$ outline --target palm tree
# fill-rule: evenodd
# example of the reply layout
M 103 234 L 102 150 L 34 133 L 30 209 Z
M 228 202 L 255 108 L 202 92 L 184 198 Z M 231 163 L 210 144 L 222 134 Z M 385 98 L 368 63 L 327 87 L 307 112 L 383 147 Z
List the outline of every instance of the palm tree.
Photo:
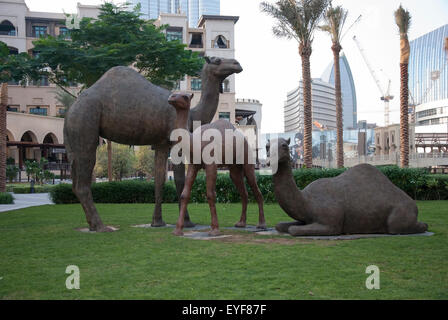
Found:
M 411 23 L 411 16 L 409 12 L 401 6 L 395 11 L 395 20 L 400 32 L 400 78 L 401 82 L 400 87 L 400 157 L 401 167 L 408 167 L 409 163 L 409 139 L 408 106 L 408 68 L 410 52 L 410 47 L 408 37 L 408 33 Z
M 288 39 L 295 39 L 299 44 L 299 53 L 301 57 L 302 63 L 303 104 L 304 108 L 304 163 L 307 168 L 312 168 L 312 116 L 311 81 L 310 58 L 312 51 L 313 34 L 320 21 L 325 10 L 330 0 L 277 0 L 274 5 L 263 1 L 260 6 L 261 10 L 276 19 L 277 23 L 273 28 L 274 35 L 278 37 L 284 37 Z
M 334 57 L 334 68 L 336 96 L 336 111 L 337 133 L 337 167 L 341 169 L 344 165 L 343 138 L 343 121 L 342 98 L 341 86 L 340 69 L 340 52 L 342 48 L 341 43 L 340 45 L 342 32 L 348 13 L 348 11 L 339 6 L 334 7 L 330 5 L 330 6 L 326 11 L 324 15 L 325 25 L 321 26 L 320 29 L 330 34 L 332 42 L 332 49 Z
M 5 83 L 1 83 L 0 109 L 0 192 L 6 192 L 6 150 L 7 146 L 6 139 L 6 134 L 7 126 L 6 124 L 7 118 L 8 92 L 8 84 L 4 82 Z

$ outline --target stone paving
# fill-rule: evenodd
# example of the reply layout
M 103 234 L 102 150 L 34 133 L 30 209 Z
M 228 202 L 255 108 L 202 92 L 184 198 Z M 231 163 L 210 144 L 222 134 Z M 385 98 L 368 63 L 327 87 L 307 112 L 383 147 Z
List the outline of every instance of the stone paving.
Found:
M 12 194 L 14 198 L 14 204 L 4 205 L 0 205 L 0 212 L 4 212 L 14 210 L 30 207 L 37 206 L 55 204 L 51 200 L 48 193 L 36 193 L 32 194 Z

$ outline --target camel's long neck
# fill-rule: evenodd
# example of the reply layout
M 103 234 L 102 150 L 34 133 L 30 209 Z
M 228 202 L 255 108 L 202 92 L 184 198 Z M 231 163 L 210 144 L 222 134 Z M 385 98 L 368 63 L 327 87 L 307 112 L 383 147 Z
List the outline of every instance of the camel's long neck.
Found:
M 176 118 L 175 129 L 184 129 L 188 130 L 188 124 L 189 114 L 189 110 L 187 109 L 176 108 Z
M 201 121 L 201 125 L 206 124 L 211 122 L 216 112 L 218 107 L 221 82 L 218 78 L 211 75 L 209 75 L 204 72 L 202 74 L 202 85 L 201 98 L 199 102 L 195 107 L 190 110 L 190 130 L 192 130 L 192 121 Z
M 298 188 L 293 177 L 291 164 L 290 161 L 279 163 L 277 172 L 273 175 L 274 190 L 276 198 L 283 210 L 294 219 L 305 222 L 309 222 L 309 212 L 307 202 L 302 192 Z

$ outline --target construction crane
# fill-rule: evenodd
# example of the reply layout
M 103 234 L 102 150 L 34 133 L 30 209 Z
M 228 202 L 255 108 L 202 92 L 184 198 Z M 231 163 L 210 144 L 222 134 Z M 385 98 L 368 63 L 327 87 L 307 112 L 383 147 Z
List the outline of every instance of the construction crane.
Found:
M 354 40 L 362 56 L 365 63 L 381 94 L 382 95 L 380 99 L 385 102 L 384 103 L 384 118 L 385 126 L 388 126 L 390 124 L 389 117 L 389 110 L 390 112 L 389 103 L 392 99 L 393 101 L 394 96 L 390 94 L 390 92 L 391 80 L 389 79 L 387 88 L 386 92 L 383 90 L 381 86 L 377 76 L 375 72 L 371 66 L 368 60 L 360 43 L 356 37 L 357 36 L 353 36 L 353 40 Z

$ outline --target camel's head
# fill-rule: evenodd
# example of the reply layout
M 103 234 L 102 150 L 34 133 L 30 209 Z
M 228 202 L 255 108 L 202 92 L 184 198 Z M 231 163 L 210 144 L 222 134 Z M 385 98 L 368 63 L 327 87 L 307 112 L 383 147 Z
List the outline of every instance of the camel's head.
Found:
M 229 59 L 217 57 L 207 57 L 206 55 L 205 59 L 206 63 L 204 66 L 204 72 L 205 72 L 216 77 L 220 80 L 223 81 L 229 76 L 235 73 L 239 73 L 243 71 L 243 69 L 238 61 L 234 59 Z
M 273 161 L 277 161 L 279 163 L 287 162 L 290 161 L 290 151 L 289 146 L 290 142 L 290 138 L 286 139 L 280 138 L 277 139 L 269 140 L 266 146 L 267 155 L 268 159 L 268 165 L 271 165 Z
M 168 101 L 168 103 L 174 107 L 179 110 L 188 110 L 190 109 L 191 101 L 194 95 L 193 93 L 184 93 L 180 92 L 182 93 L 173 93 L 169 96 Z

